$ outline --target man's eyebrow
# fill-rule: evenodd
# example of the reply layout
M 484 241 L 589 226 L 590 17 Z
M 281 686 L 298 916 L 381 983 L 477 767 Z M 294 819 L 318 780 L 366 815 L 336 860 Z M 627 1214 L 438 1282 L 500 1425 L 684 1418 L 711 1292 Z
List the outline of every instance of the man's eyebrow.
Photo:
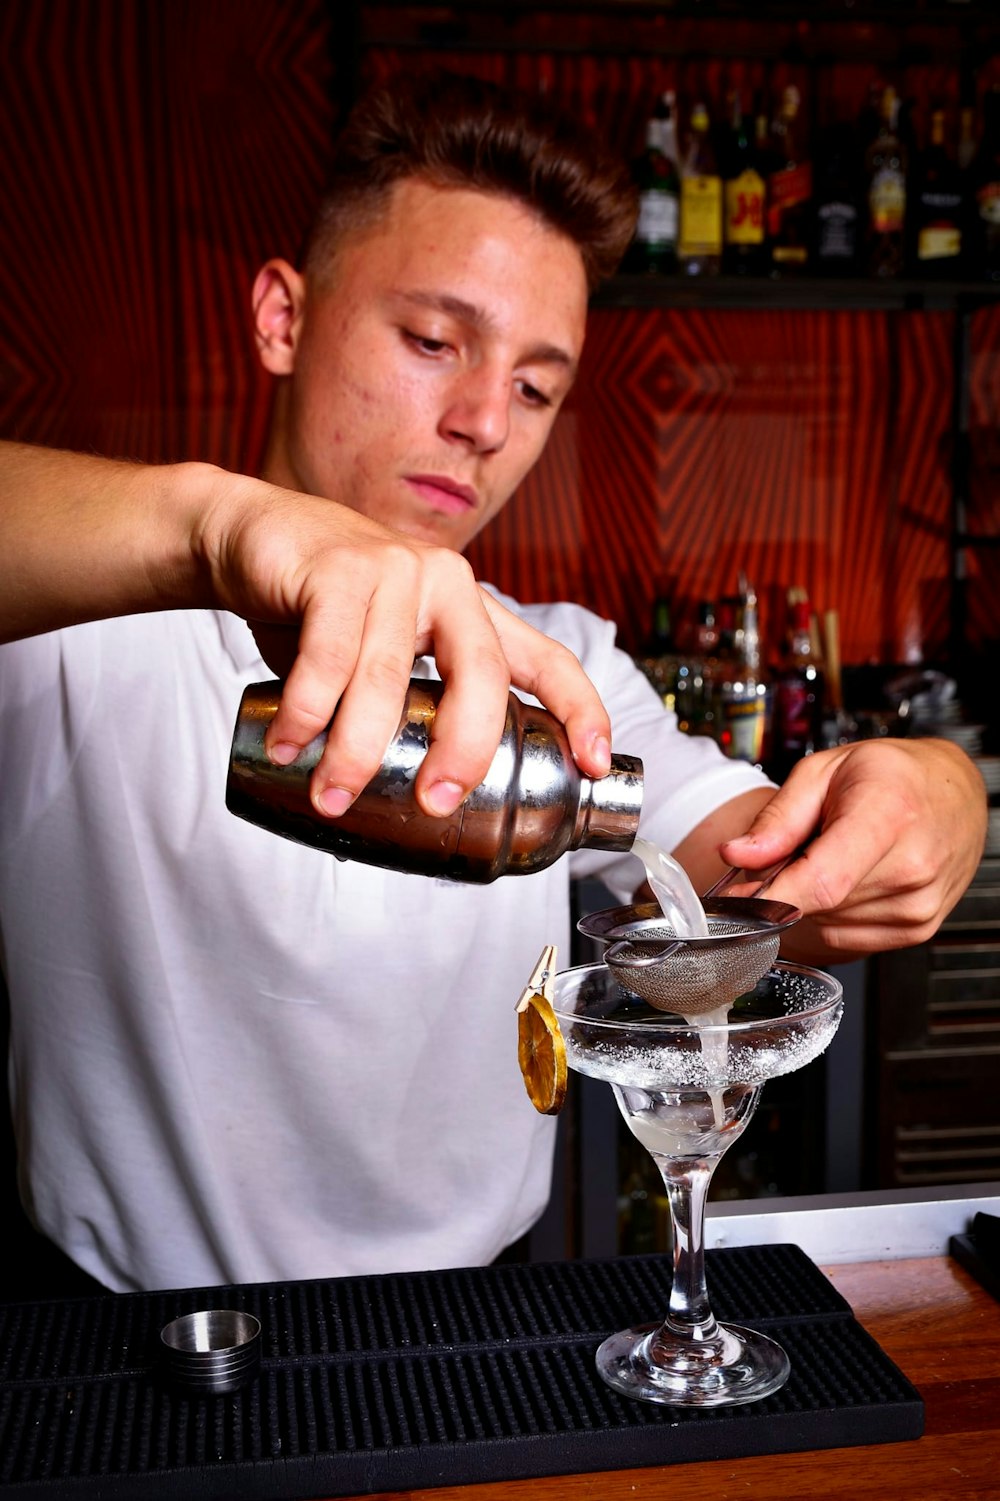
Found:
M 490 332 L 496 325 L 487 310 L 476 304 L 452 294 L 417 290 L 398 293 L 400 300 L 453 316 L 484 332 Z M 567 350 L 544 341 L 528 349 L 526 357 L 529 362 L 538 361 L 555 364 L 564 367 L 573 377 L 576 373 L 577 363 Z

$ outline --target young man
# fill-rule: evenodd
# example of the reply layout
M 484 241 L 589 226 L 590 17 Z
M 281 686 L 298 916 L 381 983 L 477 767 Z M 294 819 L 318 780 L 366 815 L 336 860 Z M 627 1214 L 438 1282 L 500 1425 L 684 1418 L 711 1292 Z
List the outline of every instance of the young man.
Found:
M 39 636 L 0 651 L 0 773 L 5 789 L 0 909 L 12 1006 L 12 1079 L 25 1194 L 37 1223 L 80 1265 L 114 1289 L 242 1281 L 486 1262 L 526 1231 L 548 1197 L 553 1124 L 531 1111 L 518 1073 L 512 1005 L 545 942 L 568 952 L 570 876 L 596 872 L 624 899 L 643 874 L 634 858 L 580 852 L 535 876 L 470 888 L 331 860 L 230 818 L 222 798 L 231 727 L 243 685 L 267 674 L 250 632 L 227 614 L 149 614 Z M 541 451 L 580 360 L 589 288 L 613 267 L 632 230 L 632 198 L 622 173 L 594 143 L 479 84 L 435 81 L 383 90 L 357 108 L 337 150 L 332 191 L 300 270 L 272 260 L 253 288 L 259 350 L 278 387 L 265 479 L 338 502 L 411 541 L 457 552 L 503 505 Z M 974 767 L 951 746 L 930 742 L 849 748 L 810 758 L 778 795 L 751 767 L 727 760 L 708 741 L 685 738 L 613 639 L 613 627 L 571 604 L 524 608 L 502 603 L 578 656 L 609 711 L 616 747 L 645 761 L 644 834 L 684 859 L 697 885 L 708 884 L 726 858 L 759 869 L 821 829 L 809 851 L 772 889 L 812 914 L 796 941 L 817 958 L 926 938 L 968 882 L 983 842 L 984 800 Z M 335 818 L 371 774 L 372 748 L 354 714 L 316 791 L 317 805 Z M 440 763 L 427 803 L 452 807 L 471 785 L 457 765 Z M 588 709 L 584 744 L 596 755 L 601 733 Z M 379 667 L 362 642 L 360 659 L 371 676 Z

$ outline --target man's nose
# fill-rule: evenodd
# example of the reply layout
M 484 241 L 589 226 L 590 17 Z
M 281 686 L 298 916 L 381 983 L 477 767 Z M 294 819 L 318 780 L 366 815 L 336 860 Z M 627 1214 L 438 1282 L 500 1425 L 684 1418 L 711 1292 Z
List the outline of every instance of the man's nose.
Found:
M 452 389 L 451 397 L 442 420 L 443 431 L 450 439 L 467 444 L 476 451 L 484 453 L 502 449 L 507 440 L 510 424 L 510 408 L 513 386 L 510 376 L 503 372 L 482 367 L 465 371 Z

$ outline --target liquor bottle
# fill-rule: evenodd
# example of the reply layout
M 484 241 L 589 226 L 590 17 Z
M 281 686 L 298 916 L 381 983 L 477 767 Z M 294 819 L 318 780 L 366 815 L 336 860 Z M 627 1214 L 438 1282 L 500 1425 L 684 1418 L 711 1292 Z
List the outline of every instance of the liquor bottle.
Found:
M 914 116 L 917 106 L 916 98 L 908 97 L 900 101 L 897 113 L 897 132 L 908 167 L 908 173 L 912 172 L 920 157 L 920 153 Z
M 714 658 L 719 644 L 719 630 L 717 625 L 715 608 L 712 600 L 702 600 L 699 604 L 693 638 L 693 647 L 697 655 L 704 659 Z
M 690 650 L 684 662 L 684 677 L 678 676 L 678 689 L 675 706 L 679 725 L 692 734 L 713 735 L 715 719 L 714 688 L 720 645 L 720 635 L 714 603 L 710 600 L 703 600 L 699 604 L 690 637 Z
M 740 92 L 734 90 L 729 135 L 724 166 L 724 235 L 723 268 L 727 273 L 735 275 L 761 275 L 767 270 L 764 221 L 765 183 L 757 165 L 755 148 L 748 123 L 743 113 Z
M 774 161 L 770 141 L 770 123 L 766 99 L 762 91 L 756 91 L 754 98 L 754 139 L 755 161 L 757 169 L 765 180 L 765 196 L 767 180 L 773 171 Z
M 763 259 L 766 271 L 770 273 L 771 257 L 769 237 L 768 186 L 774 167 L 774 156 L 771 144 L 771 124 L 766 95 L 761 91 L 756 91 L 754 98 L 754 153 L 756 167 L 764 182 L 764 236 Z
M 790 617 L 785 649 L 772 680 L 772 712 L 768 771 L 777 782 L 783 781 L 797 762 L 821 747 L 825 692 L 825 681 L 822 663 L 814 647 L 809 602 L 800 591 L 790 591 Z
M 977 144 L 975 136 L 975 109 L 969 105 L 962 105 L 960 112 L 959 140 L 956 150 L 956 160 L 960 171 L 966 172 L 970 166 L 976 154 Z
M 972 277 L 996 282 L 1000 280 L 1000 87 L 995 86 L 985 95 L 983 136 L 969 170 L 971 199 L 969 271 Z
M 902 273 L 904 262 L 904 235 L 906 207 L 907 156 L 898 132 L 899 101 L 894 88 L 888 87 L 883 91 L 880 127 L 866 154 L 866 165 L 868 212 L 866 268 L 870 275 L 881 277 L 895 277 Z
M 811 221 L 812 169 L 805 142 L 798 89 L 790 85 L 784 89 L 779 109 L 772 127 L 772 148 L 774 155 L 774 167 L 767 183 L 768 238 L 770 243 L 772 274 L 778 276 L 803 272 L 807 269 Z
M 874 79 L 868 86 L 866 100 L 858 116 L 856 123 L 856 132 L 858 148 L 863 157 L 868 149 L 878 134 L 881 124 L 882 99 L 885 85 Z
M 760 765 L 762 759 L 767 716 L 767 687 L 761 676 L 756 593 L 741 574 L 735 621 L 730 650 L 724 658 L 720 658 L 715 693 L 715 737 L 726 755 Z
M 633 173 L 639 192 L 639 213 L 635 234 L 626 261 L 626 269 L 639 272 L 668 274 L 677 270 L 677 251 L 680 183 L 678 174 L 674 93 L 670 91 L 663 94 L 647 124 L 644 152 L 633 165 Z
M 819 155 L 819 170 L 817 178 L 814 215 L 813 268 L 821 275 L 853 275 L 859 266 L 861 224 L 861 197 L 857 153 L 853 132 L 849 125 L 838 125 L 831 130 Z
M 964 205 L 963 175 L 948 149 L 945 137 L 945 111 L 936 108 L 931 115 L 929 143 L 920 165 L 908 215 L 911 250 L 911 268 L 915 274 L 924 277 L 957 278 L 962 268 Z
M 708 112 L 704 103 L 697 103 L 692 110 L 690 129 L 681 167 L 680 224 L 678 259 L 681 271 L 688 275 L 718 275 L 721 269 L 723 237 L 722 181 L 717 169 L 710 133 Z
M 636 658 L 636 663 L 660 696 L 667 708 L 673 709 L 675 705 L 676 683 L 678 660 L 676 653 L 670 601 L 664 589 L 660 587 L 652 603 L 650 630 Z

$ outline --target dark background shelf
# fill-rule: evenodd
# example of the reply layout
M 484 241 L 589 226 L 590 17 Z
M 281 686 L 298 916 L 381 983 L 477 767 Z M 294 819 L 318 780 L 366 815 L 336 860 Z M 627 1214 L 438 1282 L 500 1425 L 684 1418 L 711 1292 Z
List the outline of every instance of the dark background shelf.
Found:
M 721 276 L 697 277 L 621 274 L 607 283 L 593 296 L 593 308 L 687 308 L 748 311 L 788 309 L 882 311 L 970 311 L 1000 303 L 1000 283 L 945 282 L 929 280 L 801 277 L 781 279 Z

